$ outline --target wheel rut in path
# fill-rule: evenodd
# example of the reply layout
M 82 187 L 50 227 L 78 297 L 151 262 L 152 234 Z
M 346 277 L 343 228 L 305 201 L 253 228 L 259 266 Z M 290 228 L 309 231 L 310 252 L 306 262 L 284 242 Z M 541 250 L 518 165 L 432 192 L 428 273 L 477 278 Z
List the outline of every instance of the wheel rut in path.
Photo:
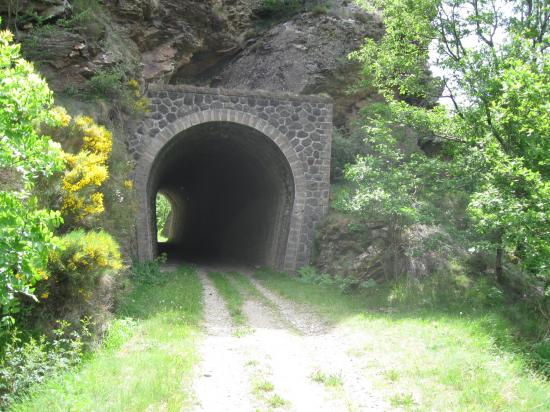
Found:
M 199 275 L 203 283 L 205 337 L 201 344 L 200 352 L 201 360 L 194 382 L 194 388 L 196 399 L 194 410 L 207 412 L 230 411 L 251 411 L 255 410 L 249 390 L 250 385 L 248 377 L 243 367 L 246 360 L 242 352 L 241 343 L 234 335 L 230 316 L 224 301 L 206 275 L 205 270 L 199 270 Z
M 195 383 L 198 411 L 259 411 L 275 410 L 298 411 L 379 411 L 391 410 L 374 391 L 367 374 L 362 373 L 366 366 L 358 364 L 358 360 L 347 354 L 346 343 L 350 339 L 349 332 L 335 328 L 324 322 L 307 306 L 297 304 L 284 298 L 264 287 L 246 270 L 237 271 L 250 280 L 259 293 L 255 295 L 241 291 L 246 299 L 243 310 L 248 322 L 250 333 L 237 337 L 224 301 L 206 275 L 207 271 L 201 268 L 200 274 L 204 284 L 205 308 L 205 327 L 207 335 L 202 344 L 202 360 Z M 330 388 L 314 380 L 313 375 L 318 372 L 339 377 L 341 384 Z M 266 382 L 273 386 L 267 391 L 261 389 Z M 272 402 L 275 396 L 281 403 L 277 408 Z M 216 272 L 228 272 L 217 268 Z

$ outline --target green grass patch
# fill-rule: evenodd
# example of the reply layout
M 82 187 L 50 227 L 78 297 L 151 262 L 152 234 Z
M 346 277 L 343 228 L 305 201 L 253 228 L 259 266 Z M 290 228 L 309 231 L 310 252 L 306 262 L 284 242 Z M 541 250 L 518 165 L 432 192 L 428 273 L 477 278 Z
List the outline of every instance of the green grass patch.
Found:
M 267 402 L 270 407 L 277 408 L 284 407 L 290 403 L 287 401 L 279 395 L 275 394 L 268 399 Z
M 341 376 L 337 374 L 327 374 L 319 370 L 317 370 L 311 375 L 311 379 L 316 383 L 320 383 L 330 388 L 339 388 L 343 386 L 343 382 Z
M 253 389 L 254 393 L 262 393 L 271 392 L 274 390 L 274 386 L 271 382 L 267 381 L 263 380 L 265 381 L 254 382 L 254 387 Z
M 407 410 L 476 411 L 550 411 L 550 382 L 530 367 L 529 355 L 515 341 L 516 329 L 502 316 L 497 307 L 481 309 L 477 307 L 459 309 L 453 305 L 422 307 L 395 299 L 396 289 L 374 289 L 359 293 L 343 294 L 333 287 L 306 283 L 284 274 L 262 271 L 256 275 L 266 287 L 294 301 L 311 305 L 324 319 L 357 332 L 357 339 L 341 348 L 369 365 L 367 372 L 391 404 Z
M 136 282 L 132 292 L 125 296 L 117 312 L 117 319 L 113 321 L 101 348 L 92 354 L 84 363 L 80 370 L 35 388 L 32 396 L 14 405 L 12 411 L 34 411 L 38 410 L 57 411 L 139 411 L 154 410 L 179 411 L 189 405 L 191 400 L 190 381 L 193 367 L 198 360 L 196 349 L 202 315 L 202 285 L 195 272 L 187 267 L 166 275 L 165 282 L 154 286 L 148 283 Z
M 244 300 L 242 295 L 234 284 L 230 281 L 226 275 L 216 272 L 209 272 L 208 276 L 226 303 L 229 312 L 235 326 L 240 327 L 245 326 L 247 320 L 243 310 Z

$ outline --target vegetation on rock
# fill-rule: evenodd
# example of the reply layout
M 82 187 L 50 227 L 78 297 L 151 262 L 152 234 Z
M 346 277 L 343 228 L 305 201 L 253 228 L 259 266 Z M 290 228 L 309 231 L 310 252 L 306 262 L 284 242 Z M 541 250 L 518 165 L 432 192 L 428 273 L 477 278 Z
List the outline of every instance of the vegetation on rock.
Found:
M 549 11 L 545 1 L 510 1 L 509 13 L 503 13 L 495 1 L 448 1 L 430 0 L 415 2 L 394 0 L 374 3 L 382 12 L 386 33 L 379 43 L 369 39 L 361 49 L 351 55 L 364 65 L 364 79 L 369 88 L 373 85 L 385 96 L 388 115 L 383 119 L 370 107 L 365 128 L 369 153 L 347 169 L 346 174 L 354 185 L 347 203 L 347 209 L 388 219 L 391 234 L 403 232 L 408 224 L 415 221 L 447 226 L 466 237 L 465 247 L 473 251 L 494 251 L 494 275 L 501 284 L 527 293 L 541 315 L 549 320 L 550 273 L 548 263 L 550 259 L 550 177 L 548 167 L 550 112 L 547 107 L 550 96 L 550 62 L 547 50 Z M 404 154 L 395 144 L 396 132 L 406 126 L 436 143 L 440 148 L 433 154 Z M 504 267 L 507 263 L 520 265 L 524 284 L 513 283 L 505 277 Z M 430 47 L 436 49 L 434 66 L 440 69 L 441 77 L 430 77 L 426 65 L 430 57 Z M 450 102 L 450 107 L 436 102 L 439 89 Z M 394 250 L 398 251 L 403 243 L 398 241 Z M 461 221 L 454 220 L 453 216 L 465 216 Z

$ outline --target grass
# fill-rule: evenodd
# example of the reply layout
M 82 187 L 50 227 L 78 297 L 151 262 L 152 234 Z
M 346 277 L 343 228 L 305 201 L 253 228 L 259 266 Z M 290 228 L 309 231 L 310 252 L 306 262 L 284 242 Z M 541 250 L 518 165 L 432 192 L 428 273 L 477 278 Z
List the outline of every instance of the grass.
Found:
M 280 396 L 276 394 L 272 396 L 267 400 L 268 405 L 274 408 L 285 407 L 288 403 L 285 399 Z
M 321 371 L 317 370 L 311 375 L 311 379 L 316 383 L 320 383 L 329 388 L 342 388 L 343 384 L 342 378 L 337 374 L 328 374 L 328 375 Z
M 34 411 L 38 410 L 53 411 L 143 411 L 150 410 L 179 411 L 191 403 L 190 379 L 193 367 L 198 360 L 196 349 L 202 315 L 202 286 L 195 272 L 187 268 L 183 268 L 166 276 L 163 283 L 153 287 L 146 283 L 136 283 L 132 291 L 123 300 L 102 347 L 85 360 L 80 370 L 35 388 L 32 396 L 13 406 L 12 411 Z
M 279 313 L 277 305 L 266 297 L 266 296 L 259 291 L 249 278 L 237 272 L 228 272 L 231 281 L 233 281 L 236 286 L 241 293 L 248 297 L 256 300 L 274 311 L 274 313 Z
M 271 392 L 274 390 L 274 386 L 271 382 L 267 381 L 263 380 L 265 381 L 259 381 L 254 383 L 253 392 L 257 394 L 262 393 Z
M 305 283 L 284 274 L 262 271 L 256 275 L 263 285 L 294 301 L 311 305 L 327 320 L 356 332 L 352 341 L 343 343 L 343 349 L 368 365 L 366 372 L 375 382 L 376 386 L 392 405 L 408 410 L 423 411 L 550 411 L 550 382 L 531 368 L 528 357 L 515 342 L 514 335 L 516 331 L 511 324 L 501 317 L 497 309 L 462 308 L 458 310 L 452 305 L 420 307 L 411 304 L 399 305 L 393 299 L 395 291 L 372 290 L 368 292 L 344 295 L 332 287 Z M 326 375 L 316 377 L 324 382 Z
M 245 326 L 247 320 L 243 310 L 244 301 L 243 297 L 235 285 L 229 280 L 227 276 L 217 272 L 211 272 L 207 274 L 220 294 L 225 301 L 230 315 L 236 327 L 241 327 Z

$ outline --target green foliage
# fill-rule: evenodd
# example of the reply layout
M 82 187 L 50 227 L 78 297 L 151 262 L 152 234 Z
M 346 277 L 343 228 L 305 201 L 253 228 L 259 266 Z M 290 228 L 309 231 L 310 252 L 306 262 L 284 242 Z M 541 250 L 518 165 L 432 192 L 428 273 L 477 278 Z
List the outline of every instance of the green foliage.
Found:
M 118 244 L 110 235 L 102 231 L 95 231 L 85 232 L 81 229 L 64 235 L 59 239 L 58 248 L 50 252 L 49 270 L 52 278 L 49 283 L 51 287 L 50 299 L 68 301 L 74 300 L 87 302 L 97 288 L 99 280 L 106 275 L 116 278 L 123 266 Z
M 168 222 L 168 218 L 172 210 L 170 202 L 166 196 L 160 193 L 156 197 L 156 211 L 157 233 L 157 238 L 162 241 L 162 240 L 166 239 L 165 233 L 166 225 Z
M 348 210 L 362 213 L 368 218 L 381 218 L 387 221 L 392 228 L 401 228 L 416 223 L 431 223 L 435 212 L 433 204 L 445 191 L 445 174 L 449 165 L 436 157 L 430 157 L 418 150 L 408 150 L 403 145 L 407 138 L 404 133 L 400 133 L 387 112 L 387 105 L 381 104 L 370 107 L 364 119 L 363 133 L 367 154 L 358 157 L 355 164 L 349 166 L 345 172 L 346 179 L 354 184 L 350 198 L 344 202 L 343 207 Z
M 122 64 L 112 68 L 103 70 L 97 73 L 89 79 L 82 90 L 75 90 L 74 93 L 78 94 L 82 94 L 85 99 L 93 101 L 97 99 L 104 99 L 116 104 L 121 109 L 130 114 L 142 114 L 147 112 L 149 104 L 148 99 L 142 95 L 138 82 L 132 76 L 136 71 L 136 67 L 130 64 Z
M 166 274 L 161 271 L 161 264 L 166 261 L 166 256 L 161 256 L 152 261 L 144 262 L 133 261 L 132 272 L 131 278 L 136 282 L 142 284 L 156 285 L 165 283 L 167 279 Z
M 496 252 L 495 273 L 502 280 L 503 256 L 521 264 L 527 274 L 546 291 L 550 283 L 550 192 L 549 188 L 550 116 L 550 59 L 547 46 L 549 35 L 547 2 L 514 0 L 507 3 L 508 13 L 504 13 L 496 0 L 478 1 L 427 0 L 418 2 L 393 0 L 373 2 L 381 9 L 387 31 L 379 45 L 368 40 L 363 48 L 351 56 L 363 63 L 367 82 L 380 90 L 389 102 L 394 121 L 431 133 L 442 144 L 449 159 L 450 170 L 456 189 L 466 191 L 469 196 L 468 212 L 479 238 L 478 247 L 491 246 Z M 441 71 L 442 79 L 430 79 L 424 74 L 432 41 L 437 53 L 436 65 Z M 428 102 L 434 91 L 442 87 L 452 109 Z M 360 176 L 361 169 L 355 168 L 352 178 Z
M 14 320 L 10 316 L 19 311 L 20 296 L 25 295 L 35 299 L 33 286 L 37 281 L 45 276 L 48 249 L 53 247 L 53 229 L 61 223 L 59 213 L 41 208 L 32 192 L 38 178 L 50 176 L 63 167 L 60 149 L 50 138 L 39 134 L 38 127 L 41 122 L 52 122 L 49 111 L 53 101 L 51 93 L 45 81 L 36 74 L 32 65 L 21 58 L 20 46 L 12 44 L 12 34 L 3 30 L 0 34 L 0 175 L 9 177 L 9 182 L 0 177 L 0 290 L 1 322 L 4 326 Z
M 66 372 L 78 365 L 81 361 L 84 345 L 84 339 L 89 336 L 87 325 L 83 323 L 79 331 L 69 331 L 69 324 L 65 322 L 59 322 L 58 327 L 53 330 L 53 338 L 49 339 L 43 335 L 38 338 L 30 338 L 24 341 L 20 332 L 16 330 L 11 332 L 0 361 L 0 408 L 6 408 L 13 402 L 24 397 L 30 389 Z
M 360 288 L 363 289 L 368 289 L 377 286 L 377 283 L 371 279 L 364 281 L 348 276 L 344 276 L 325 274 L 319 273 L 313 266 L 306 266 L 299 269 L 298 273 L 299 275 L 298 279 L 303 282 L 327 286 L 333 286 L 337 288 L 342 292 L 347 293 Z
M 301 0 L 262 0 L 256 12 L 260 17 L 266 18 L 277 17 L 277 16 L 293 14 L 299 10 L 301 5 Z
M 366 153 L 363 141 L 363 135 L 360 130 L 358 131 L 354 128 L 352 132 L 348 135 L 346 135 L 339 130 L 335 129 L 333 133 L 331 153 L 331 182 L 337 182 L 343 180 L 346 166 L 353 163 L 356 159 L 357 155 L 363 155 Z

